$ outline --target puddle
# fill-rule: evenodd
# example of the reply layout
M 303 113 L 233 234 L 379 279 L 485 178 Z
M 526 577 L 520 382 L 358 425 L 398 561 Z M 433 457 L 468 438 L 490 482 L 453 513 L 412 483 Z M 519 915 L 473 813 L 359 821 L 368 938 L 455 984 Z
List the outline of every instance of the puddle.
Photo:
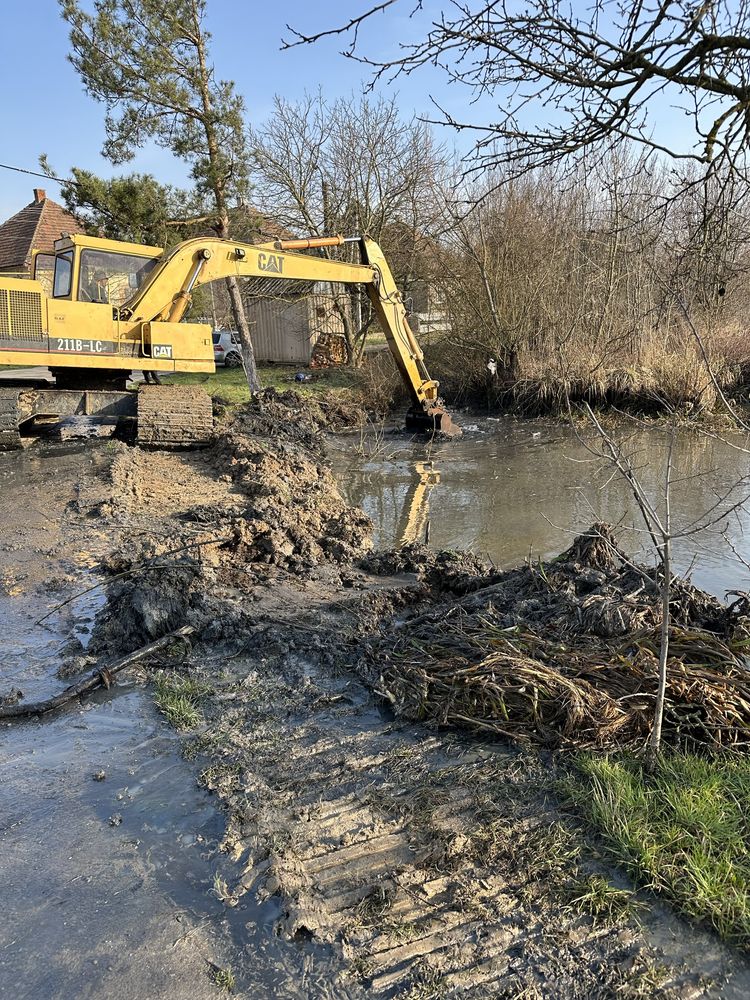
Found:
M 433 548 L 466 549 L 487 555 L 500 567 L 514 566 L 529 556 L 549 558 L 568 546 L 573 536 L 598 519 L 621 525 L 624 544 L 635 554 L 643 551 L 642 522 L 625 483 L 609 469 L 601 470 L 569 428 L 529 420 L 463 418 L 462 425 L 475 427 L 460 440 L 427 446 L 422 442 L 410 443 L 397 436 L 335 436 L 328 447 L 338 481 L 350 502 L 363 508 L 374 521 L 376 545 L 389 546 L 416 539 L 423 541 L 429 523 L 429 543 Z M 682 478 L 673 488 L 673 514 L 676 525 L 688 526 L 718 502 L 724 507 L 750 493 L 749 484 L 721 499 L 738 479 L 750 473 L 750 457 L 714 440 L 696 435 L 683 435 L 676 450 L 676 474 Z M 747 571 L 720 535 L 724 527 L 739 554 L 750 562 L 750 512 L 738 511 L 715 530 L 675 544 L 677 569 L 684 571 L 693 566 L 693 583 L 718 595 L 747 586 Z M 665 463 L 666 436 L 660 430 L 640 430 L 632 438 L 643 483 L 651 495 L 659 496 Z
M 12 998 L 134 996 L 215 996 L 208 963 L 232 968 L 240 995 L 296 998 L 321 995 L 305 983 L 316 969 L 316 977 L 334 965 L 326 949 L 289 945 L 273 933 L 279 915 L 273 901 L 263 907 L 247 903 L 227 910 L 214 891 L 215 876 L 237 877 L 217 848 L 224 827 L 214 800 L 197 786 L 193 769 L 180 755 L 177 741 L 156 715 L 140 690 L 126 690 L 88 703 L 86 709 L 64 713 L 50 720 L 17 725 L 0 734 L 0 847 L 2 858 L 4 920 L 0 929 L 0 996 Z M 93 777 L 103 770 L 107 776 L 100 782 Z

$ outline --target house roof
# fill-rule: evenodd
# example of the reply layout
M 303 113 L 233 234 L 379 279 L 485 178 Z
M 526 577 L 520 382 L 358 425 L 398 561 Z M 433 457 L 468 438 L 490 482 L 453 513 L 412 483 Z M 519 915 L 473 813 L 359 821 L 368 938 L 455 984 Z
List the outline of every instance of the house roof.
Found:
M 83 229 L 73 216 L 60 205 L 47 198 L 44 189 L 34 189 L 34 200 L 0 226 L 0 272 L 9 271 L 24 271 L 30 266 L 32 250 L 52 251 L 54 242 L 64 233 L 82 233 Z

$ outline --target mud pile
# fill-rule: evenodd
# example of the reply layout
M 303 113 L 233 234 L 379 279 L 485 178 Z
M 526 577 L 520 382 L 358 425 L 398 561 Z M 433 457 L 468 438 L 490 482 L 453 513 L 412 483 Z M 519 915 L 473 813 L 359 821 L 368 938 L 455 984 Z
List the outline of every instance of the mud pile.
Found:
M 254 396 L 241 408 L 233 412 L 230 424 L 233 431 L 242 435 L 281 441 L 298 445 L 313 454 L 322 455 L 324 448 L 323 432 L 340 430 L 360 426 L 364 419 L 362 408 L 354 403 L 344 402 L 333 393 L 321 395 L 314 400 L 307 398 L 292 390 L 279 392 L 272 387 Z
M 457 593 L 471 589 L 481 582 L 485 585 L 494 578 L 487 563 L 481 557 L 469 552 L 456 552 L 447 550 L 435 551 L 420 543 L 414 542 L 396 549 L 378 551 L 370 553 L 359 562 L 362 569 L 379 576 L 391 576 L 401 574 L 414 574 L 435 593 L 446 591 Z
M 625 558 L 607 525 L 596 524 L 554 561 L 524 566 L 510 572 L 458 579 L 452 590 L 465 593 L 458 601 L 441 599 L 426 613 L 387 625 L 379 637 L 366 643 L 358 667 L 361 676 L 387 699 L 399 715 L 555 747 L 607 747 L 642 745 L 650 730 L 656 691 L 662 603 L 656 573 Z M 665 728 L 672 744 L 712 748 L 749 746 L 750 678 L 743 653 L 749 629 L 746 601 L 728 607 L 683 581 L 673 585 Z
M 225 425 L 211 449 L 200 453 L 168 454 L 132 449 L 118 456 L 113 468 L 113 497 L 106 512 L 129 524 L 124 541 L 101 567 L 115 576 L 104 612 L 100 615 L 94 638 L 94 649 L 129 650 L 188 622 L 202 630 L 219 620 L 231 627 L 244 615 L 236 600 L 281 579 L 303 580 L 324 574 L 340 582 L 340 571 L 350 574 L 352 565 L 371 549 L 371 522 L 362 511 L 348 506 L 321 457 L 322 439 L 317 408 L 305 406 L 298 394 L 266 390 Z
M 242 515 L 233 522 L 234 538 L 230 549 L 235 559 L 225 560 L 226 568 L 231 570 L 233 561 L 243 566 L 249 563 L 278 565 L 295 574 L 303 574 L 322 562 L 351 563 L 371 547 L 372 524 L 366 515 L 345 502 L 329 469 L 313 457 L 314 452 L 286 439 L 288 428 L 280 435 L 265 438 L 247 433 L 241 417 L 228 431 L 214 448 L 212 459 L 215 466 L 230 476 L 235 487 L 248 501 Z

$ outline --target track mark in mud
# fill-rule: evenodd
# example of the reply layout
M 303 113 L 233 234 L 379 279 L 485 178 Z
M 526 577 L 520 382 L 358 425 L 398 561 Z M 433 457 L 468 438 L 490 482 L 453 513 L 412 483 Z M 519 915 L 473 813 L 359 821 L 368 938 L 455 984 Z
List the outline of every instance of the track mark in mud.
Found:
M 573 836 L 538 790 L 545 785 L 544 769 L 535 756 L 522 757 L 500 746 L 447 738 L 382 716 L 358 682 L 311 668 L 292 655 L 256 673 L 251 661 L 237 661 L 228 679 L 222 715 L 214 718 L 204 739 L 213 763 L 205 772 L 206 783 L 224 800 L 230 816 L 225 847 L 237 858 L 242 873 L 230 891 L 235 905 L 246 892 L 261 901 L 275 895 L 283 908 L 278 931 L 290 938 L 323 941 L 339 952 L 350 979 L 361 981 L 376 996 L 441 996 L 455 990 L 468 997 L 527 995 L 545 997 L 633 996 L 639 968 L 652 967 L 657 958 L 628 919 L 604 925 L 571 908 L 564 888 L 579 869 Z M 661 996 L 688 996 L 678 988 L 682 975 L 666 970 Z

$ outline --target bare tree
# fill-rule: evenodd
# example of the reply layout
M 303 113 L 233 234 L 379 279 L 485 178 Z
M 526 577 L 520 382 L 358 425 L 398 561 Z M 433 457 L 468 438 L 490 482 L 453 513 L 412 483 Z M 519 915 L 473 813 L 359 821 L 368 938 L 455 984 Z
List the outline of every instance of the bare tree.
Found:
M 698 541 L 704 534 L 720 531 L 735 556 L 746 565 L 729 541 L 726 526 L 732 517 L 747 509 L 750 498 L 750 478 L 747 474 L 738 476 L 720 489 L 711 489 L 712 499 L 703 510 L 677 521 L 674 508 L 676 488 L 697 477 L 694 469 L 680 468 L 676 453 L 678 432 L 701 434 L 700 428 L 688 427 L 674 415 L 667 428 L 663 479 L 659 491 L 649 491 L 642 475 L 642 458 L 639 443 L 632 435 L 621 432 L 615 435 L 606 429 L 591 407 L 585 404 L 582 408 L 595 435 L 593 442 L 577 431 L 578 439 L 595 460 L 611 467 L 626 483 L 642 519 L 641 531 L 645 532 L 656 559 L 653 575 L 644 575 L 644 585 L 657 591 L 661 617 L 658 647 L 657 689 L 654 701 L 653 719 L 646 760 L 652 769 L 662 749 L 662 735 L 668 680 L 672 618 L 671 605 L 675 595 L 674 546 L 689 539 Z M 747 448 L 719 437 L 720 441 L 747 454 Z
M 435 213 L 432 201 L 434 175 L 439 168 L 442 154 L 436 147 L 429 128 L 412 117 L 402 119 L 395 99 L 353 97 L 327 102 L 320 93 L 293 103 L 277 96 L 272 116 L 249 134 L 255 172 L 257 196 L 267 214 L 290 230 L 318 236 L 340 232 L 350 235 L 366 233 L 383 244 L 399 285 L 407 291 L 419 257 L 419 245 L 429 231 Z M 374 318 L 368 297 L 334 288 L 334 298 L 342 322 L 349 362 L 358 362 Z M 352 245 L 341 249 L 322 251 L 329 256 L 357 253 Z
M 694 3 L 690 0 L 658 0 L 628 4 L 613 0 L 577 7 L 564 0 L 540 0 L 524 7 L 507 0 L 452 0 L 428 18 L 422 4 L 407 0 L 384 0 L 343 24 L 312 32 L 293 30 L 287 45 L 309 43 L 330 35 L 343 35 L 348 43 L 344 54 L 373 66 L 376 76 L 410 74 L 426 66 L 437 67 L 452 84 L 466 87 L 473 95 L 499 98 L 497 119 L 489 124 L 460 120 L 440 108 L 439 121 L 476 134 L 475 169 L 513 163 L 518 171 L 564 161 L 581 151 L 598 149 L 614 140 L 633 141 L 677 159 L 692 159 L 706 165 L 727 165 L 744 170 L 750 125 L 750 5 L 746 0 Z M 400 4 L 410 13 L 418 40 L 401 46 L 395 58 L 383 59 L 367 54 L 366 29 L 376 15 Z M 693 143 L 683 147 L 676 141 L 661 141 L 653 127 L 656 108 L 679 108 L 692 124 Z

